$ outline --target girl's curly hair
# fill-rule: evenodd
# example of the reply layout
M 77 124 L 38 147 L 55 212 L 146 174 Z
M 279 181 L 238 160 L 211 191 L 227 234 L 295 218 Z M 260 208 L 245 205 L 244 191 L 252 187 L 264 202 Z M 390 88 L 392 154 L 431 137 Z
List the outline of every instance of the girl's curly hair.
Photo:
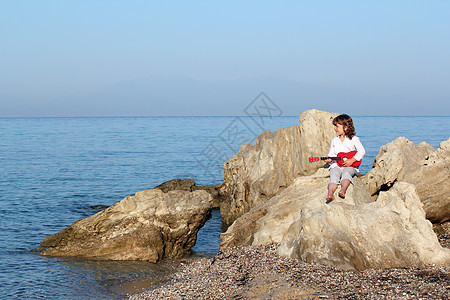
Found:
M 352 139 L 355 134 L 355 129 L 354 127 L 352 118 L 349 115 L 345 114 L 341 114 L 333 119 L 332 123 L 333 125 L 340 124 L 344 127 L 344 131 L 346 136 L 350 139 Z

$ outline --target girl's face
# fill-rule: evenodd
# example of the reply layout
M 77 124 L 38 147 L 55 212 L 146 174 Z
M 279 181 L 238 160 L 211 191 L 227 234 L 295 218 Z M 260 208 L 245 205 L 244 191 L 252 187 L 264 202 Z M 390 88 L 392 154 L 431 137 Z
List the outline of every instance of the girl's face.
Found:
M 334 129 L 337 135 L 340 136 L 345 136 L 345 131 L 347 128 L 347 126 L 344 127 L 342 124 L 337 123 L 334 125 Z

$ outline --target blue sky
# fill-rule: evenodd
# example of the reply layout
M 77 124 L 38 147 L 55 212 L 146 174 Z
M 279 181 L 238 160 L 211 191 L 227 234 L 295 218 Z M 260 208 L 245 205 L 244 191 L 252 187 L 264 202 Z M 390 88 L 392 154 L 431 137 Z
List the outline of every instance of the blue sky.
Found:
M 109 0 L 71 1 L 0 1 L 0 116 L 217 115 L 243 115 L 243 109 L 263 90 L 288 115 L 297 115 L 307 109 L 313 108 L 356 115 L 450 115 L 450 1 L 444 1 L 152 1 L 113 1 Z

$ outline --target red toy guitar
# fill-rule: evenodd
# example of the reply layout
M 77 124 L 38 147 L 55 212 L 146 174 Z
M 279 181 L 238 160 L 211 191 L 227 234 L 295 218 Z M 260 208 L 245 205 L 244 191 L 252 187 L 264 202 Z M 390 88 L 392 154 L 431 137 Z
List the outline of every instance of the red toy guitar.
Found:
M 357 152 L 358 151 L 351 151 L 351 152 L 344 153 L 346 152 L 341 152 L 337 154 L 337 157 L 309 157 L 309 162 L 316 162 L 321 160 L 325 160 L 329 158 L 337 162 L 338 166 L 342 167 L 343 162 L 344 162 L 348 159 L 352 158 Z M 361 161 L 356 161 L 350 166 L 356 168 L 360 166 L 361 165 Z

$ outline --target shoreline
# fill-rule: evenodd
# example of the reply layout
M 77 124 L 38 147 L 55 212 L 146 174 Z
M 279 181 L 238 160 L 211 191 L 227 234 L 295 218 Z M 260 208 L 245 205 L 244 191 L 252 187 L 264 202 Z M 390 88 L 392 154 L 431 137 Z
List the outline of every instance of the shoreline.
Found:
M 229 299 L 233 298 L 242 299 L 336 299 L 346 298 L 357 299 L 378 299 L 382 298 L 397 299 L 424 299 L 437 298 L 442 299 L 448 297 L 450 290 L 450 266 L 409 267 L 384 269 L 369 269 L 362 271 L 346 271 L 323 265 L 310 264 L 294 259 L 280 257 L 276 254 L 277 244 L 256 247 L 244 246 L 220 249 L 214 258 L 203 258 L 184 265 L 164 283 L 139 294 L 130 295 L 129 299 L 135 300 L 140 299 Z M 440 227 L 441 232 L 438 236 L 441 245 L 446 248 L 450 248 L 450 221 Z

